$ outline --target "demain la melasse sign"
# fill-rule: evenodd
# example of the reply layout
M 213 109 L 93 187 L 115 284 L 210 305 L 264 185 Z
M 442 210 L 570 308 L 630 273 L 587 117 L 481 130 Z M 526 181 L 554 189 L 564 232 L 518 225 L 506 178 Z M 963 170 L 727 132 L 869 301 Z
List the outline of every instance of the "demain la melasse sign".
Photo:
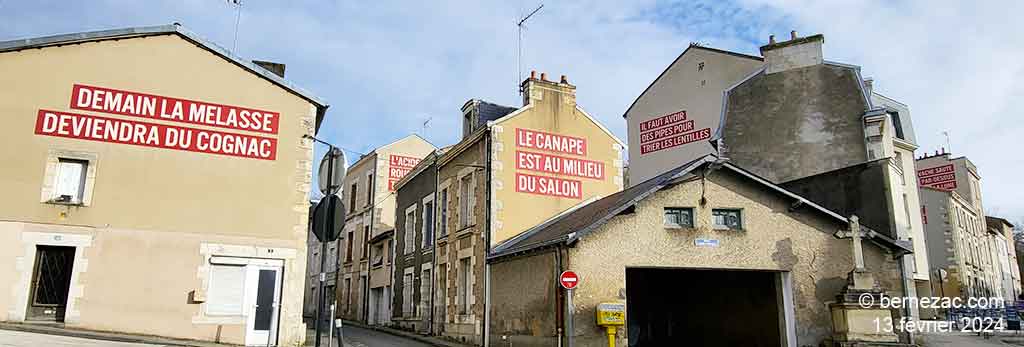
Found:
M 203 125 L 232 131 L 218 131 L 135 120 L 43 109 L 38 110 L 35 130 L 35 134 L 41 135 L 178 150 L 268 160 L 276 160 L 277 139 L 262 134 L 278 134 L 279 113 L 243 107 L 235 106 L 78 84 L 74 84 L 69 105 L 72 109 L 187 124 Z M 255 132 L 260 134 L 246 134 L 233 131 Z

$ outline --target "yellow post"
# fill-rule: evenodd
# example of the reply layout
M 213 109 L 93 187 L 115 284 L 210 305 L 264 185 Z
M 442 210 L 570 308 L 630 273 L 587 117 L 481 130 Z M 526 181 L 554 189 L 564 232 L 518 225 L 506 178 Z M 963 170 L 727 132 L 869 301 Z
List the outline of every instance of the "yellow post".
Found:
M 608 347 L 613 347 L 615 346 L 615 342 L 616 328 L 615 326 L 608 325 L 607 327 L 606 325 L 606 330 L 608 338 Z

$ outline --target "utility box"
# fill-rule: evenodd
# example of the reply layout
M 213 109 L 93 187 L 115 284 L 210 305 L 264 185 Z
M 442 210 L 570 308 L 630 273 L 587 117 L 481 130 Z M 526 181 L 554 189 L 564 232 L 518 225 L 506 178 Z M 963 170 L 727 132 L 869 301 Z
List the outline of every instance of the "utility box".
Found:
M 625 303 L 610 303 L 600 303 L 596 309 L 596 315 L 597 325 L 602 326 L 621 326 L 625 325 Z

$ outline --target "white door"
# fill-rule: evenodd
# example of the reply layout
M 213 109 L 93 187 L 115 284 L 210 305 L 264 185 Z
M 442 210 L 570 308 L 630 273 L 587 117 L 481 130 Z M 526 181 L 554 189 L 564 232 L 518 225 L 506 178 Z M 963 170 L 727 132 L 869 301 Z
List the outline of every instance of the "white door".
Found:
M 257 265 L 251 264 L 247 266 L 245 296 L 247 311 L 246 346 L 277 346 L 277 334 L 282 270 L 281 266 L 267 265 Z

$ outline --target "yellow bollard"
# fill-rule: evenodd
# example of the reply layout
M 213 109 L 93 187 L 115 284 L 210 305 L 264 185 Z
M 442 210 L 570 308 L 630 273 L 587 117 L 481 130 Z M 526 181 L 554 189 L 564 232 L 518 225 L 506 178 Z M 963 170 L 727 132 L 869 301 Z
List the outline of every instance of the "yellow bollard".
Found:
M 608 338 L 608 347 L 614 347 L 615 343 L 616 327 L 614 326 L 608 325 L 610 326 L 606 326 L 606 330 Z

